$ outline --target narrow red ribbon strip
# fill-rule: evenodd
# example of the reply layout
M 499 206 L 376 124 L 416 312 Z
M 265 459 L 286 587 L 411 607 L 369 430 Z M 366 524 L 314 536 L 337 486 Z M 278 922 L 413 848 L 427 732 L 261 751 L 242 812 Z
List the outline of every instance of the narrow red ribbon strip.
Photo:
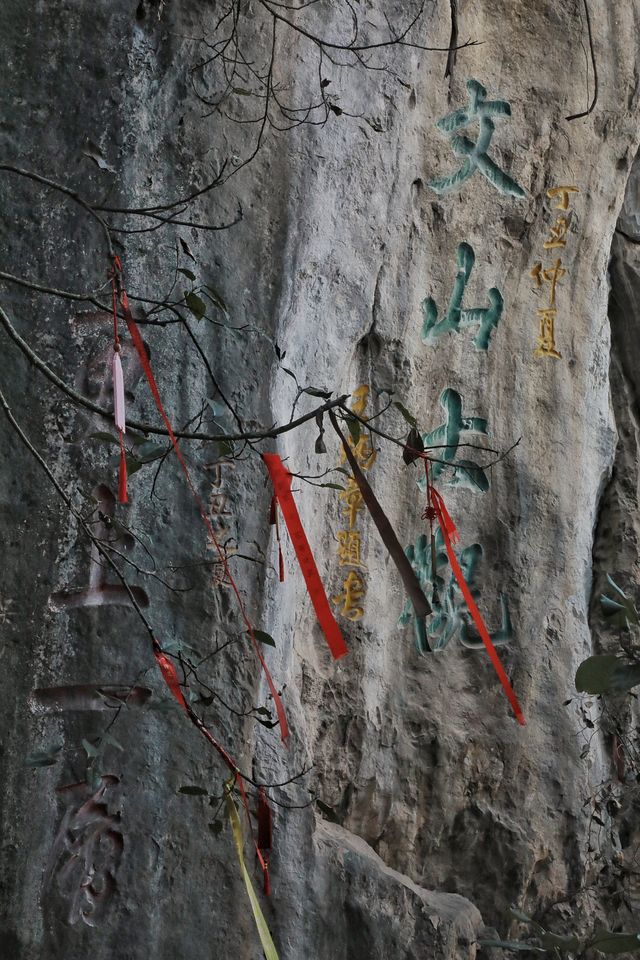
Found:
M 127 478 L 126 455 L 124 445 L 123 431 L 120 429 L 119 434 L 120 449 L 119 470 L 118 497 L 119 502 L 123 504 L 128 503 L 127 482 Z
M 168 688 L 174 697 L 183 709 L 188 713 L 188 706 L 185 699 L 180 685 L 175 666 L 171 660 L 164 654 L 158 650 L 154 650 L 154 655 Z
M 279 722 L 281 739 L 285 745 L 289 733 L 287 720 L 283 705 L 257 641 L 253 627 L 248 617 L 238 588 L 228 566 L 226 554 L 218 542 L 212 525 L 207 514 L 205 506 L 194 485 L 161 399 L 157 385 L 140 332 L 131 314 L 126 292 L 122 289 L 120 299 L 127 326 L 159 412 L 165 425 L 171 442 L 212 543 L 214 544 L 226 575 L 237 599 L 242 617 L 247 627 L 253 646 L 262 668 L 274 703 Z
M 244 785 L 242 776 L 237 772 L 236 778 L 247 817 L 256 855 L 263 873 L 265 895 L 270 895 L 271 891 L 269 868 L 269 855 L 265 856 L 260 843 L 260 832 L 258 832 L 258 840 L 254 835 L 249 804 Z M 260 794 L 264 796 L 264 789 L 260 787 Z M 269 816 L 271 812 L 269 808 Z M 260 830 L 260 824 L 258 829 Z
M 268 869 L 272 843 L 272 814 L 264 788 L 260 787 L 258 794 L 257 814 L 258 828 L 258 833 L 257 844 L 262 854 L 263 860 Z M 268 870 L 264 874 L 265 892 L 266 896 L 270 894 L 270 882 Z
M 348 649 L 339 627 L 331 609 L 317 569 L 311 548 L 302 525 L 296 505 L 291 492 L 292 475 L 286 468 L 277 454 L 262 454 L 262 458 L 268 470 L 283 517 L 318 620 L 334 659 L 338 659 L 347 654 Z
M 235 762 L 211 733 L 200 718 L 195 713 L 184 697 L 174 663 L 163 653 L 155 638 L 152 645 L 155 658 L 167 686 L 174 697 L 187 714 L 193 723 L 213 746 L 233 774 L 238 785 L 248 821 L 250 833 L 261 868 L 263 872 L 265 894 L 269 896 L 271 891 L 270 882 L 268 860 L 263 854 L 260 831 L 260 817 L 258 838 L 255 837 L 251 820 L 251 814 L 242 776 Z M 264 788 L 259 787 L 259 803 L 264 802 L 271 817 L 271 812 L 267 802 Z
M 452 546 L 452 539 L 459 538 L 456 528 L 447 511 L 441 496 L 431 486 L 430 490 L 432 501 L 443 536 L 450 564 L 457 582 L 460 588 L 470 613 L 487 651 L 516 717 L 519 723 L 524 726 L 525 720 L 521 707 L 500 660 L 479 610 L 472 595 Z

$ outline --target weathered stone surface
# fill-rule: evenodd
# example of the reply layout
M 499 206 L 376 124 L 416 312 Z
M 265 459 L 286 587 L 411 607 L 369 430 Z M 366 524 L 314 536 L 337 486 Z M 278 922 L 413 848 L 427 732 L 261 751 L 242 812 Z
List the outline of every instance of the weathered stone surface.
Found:
M 283 958 L 472 957 L 483 922 L 507 934 L 511 902 L 532 913 L 566 897 L 582 925 L 611 907 L 603 892 L 589 899 L 583 890 L 597 872 L 592 856 L 616 853 L 616 826 L 590 837 L 583 802 L 613 770 L 607 731 L 592 739 L 590 759 L 581 758 L 583 721 L 571 698 L 576 665 L 600 642 L 590 605 L 606 570 L 637 583 L 636 249 L 624 239 L 614 241 L 612 343 L 607 318 L 612 237 L 638 143 L 636 4 L 590 0 L 599 82 L 599 98 L 590 117 L 566 122 L 586 101 L 582 6 L 458 0 L 459 33 L 484 43 L 458 53 L 452 79 L 443 79 L 445 55 L 408 49 L 392 54 L 393 74 L 324 66 L 345 113 L 323 126 L 268 134 L 256 159 L 196 207 L 199 220 L 230 221 L 240 199 L 245 218 L 229 231 L 197 233 L 185 227 L 117 236 L 131 294 L 154 299 L 172 284 L 178 235 L 190 245 L 200 278 L 219 290 L 240 333 L 191 321 L 216 377 L 249 428 L 288 420 L 297 389 L 272 348 L 275 339 L 301 384 L 347 393 L 364 381 L 372 386 L 372 410 L 391 388 L 427 433 L 443 422 L 439 397 L 447 387 L 462 394 L 464 415 L 487 418 L 492 446 L 502 451 L 522 437 L 516 450 L 491 470 L 486 493 L 439 483 L 465 544 L 480 543 L 479 601 L 492 630 L 500 623 L 499 593 L 508 597 L 515 639 L 500 651 L 528 720 L 517 727 L 485 653 L 452 643 L 432 657 L 417 656 L 411 629 L 396 626 L 405 598 L 371 523 L 362 518 L 368 589 L 364 619 L 344 626 L 351 654 L 338 664 L 331 662 L 287 545 L 287 582 L 280 586 L 271 565 L 238 564 L 237 574 L 257 624 L 277 639 L 266 655 L 286 701 L 293 736 L 286 752 L 271 731 L 212 703 L 204 713 L 244 768 L 266 782 L 283 782 L 313 763 L 306 778 L 274 792 L 277 808 L 272 900 L 264 907 Z M 12 606 L 0 627 L 3 655 L 0 904 L 0 954 L 18 960 L 258 957 L 260 952 L 228 829 L 215 834 L 216 803 L 178 793 L 180 785 L 199 784 L 220 796 L 224 770 L 177 709 L 151 709 L 165 697 L 144 631 L 127 606 L 63 601 L 101 582 L 82 537 L 41 471 L 2 420 L 0 496 L 5 557 L 0 599 Z M 220 9 L 191 3 L 27 4 L 6 0 L 0 16 L 5 62 L 0 161 L 31 169 L 117 207 L 157 203 L 203 184 L 228 154 L 249 155 L 254 129 L 228 127 L 194 98 L 189 81 L 199 35 L 213 29 Z M 139 539 L 127 547 L 140 567 L 150 562 L 140 540 L 187 593 L 170 593 L 153 577 L 135 579 L 159 638 L 183 640 L 205 653 L 243 628 L 231 595 L 212 589 L 206 538 L 172 456 L 152 497 L 153 465 L 131 477 L 131 506 L 119 511 Z M 3 170 L 2 270 L 68 290 L 103 289 L 108 262 L 102 232 L 77 204 Z M 88 438 L 106 423 L 74 407 L 3 340 L 1 386 L 22 426 L 82 509 L 91 490 L 103 504 L 114 486 L 114 458 Z M 102 403 L 110 337 L 108 317 L 4 283 L 0 302 L 24 337 L 68 383 Z M 460 165 L 436 121 L 466 103 L 468 77 L 511 104 L 512 117 L 497 117 L 490 155 L 526 192 L 525 200 L 503 195 L 478 172 L 455 193 L 439 197 L 427 184 Z M 126 749 L 105 754 L 106 793 L 93 801 L 66 786 L 85 779 L 82 739 L 97 736 L 106 723 L 103 710 L 47 712 L 36 707 L 36 688 L 134 683 L 154 691 L 149 702 L 124 710 L 112 732 Z M 111 833 L 98 853 L 115 866 L 116 890 L 96 927 L 77 919 L 78 873 L 52 854 L 67 809 L 105 802 Z M 191 340 L 175 326 L 144 328 L 158 382 L 176 423 L 185 424 L 215 392 Z M 534 358 L 541 296 L 528 273 L 537 261 L 553 262 L 542 246 L 556 215 L 545 190 L 561 183 L 576 184 L 555 328 L 560 360 Z M 476 252 L 463 306 L 486 307 L 490 287 L 499 290 L 505 306 L 486 353 L 473 347 L 473 328 L 422 344 L 422 300 L 431 295 L 443 314 L 451 294 L 461 242 Z M 241 553 L 273 560 L 263 468 L 255 455 L 223 474 Z M 406 545 L 422 531 L 423 496 L 395 446 L 381 442 L 369 480 Z M 295 494 L 329 593 L 341 589 L 334 539 L 341 526 L 338 492 L 304 485 Z M 214 688 L 238 711 L 268 702 L 252 653 L 236 644 L 214 657 Z M 327 429 L 327 456 L 314 454 L 315 425 L 262 446 L 287 456 L 296 472 L 315 475 L 338 462 L 338 449 Z M 309 84 L 310 44 L 288 31 L 282 38 L 277 79 L 295 93 Z M 126 364 L 130 409 L 141 419 L 158 422 L 148 390 L 133 362 Z M 424 23 L 429 45 L 448 45 L 451 4 L 431 6 Z M 187 450 L 202 495 L 208 497 L 215 447 L 194 443 Z M 64 743 L 58 764 L 37 770 L 23 766 L 26 753 Z M 631 181 L 621 228 L 635 238 L 640 216 Z M 311 792 L 333 810 L 340 827 L 305 807 Z M 266 49 L 256 4 L 249 4 L 257 59 Z M 87 139 L 99 147 L 112 173 L 85 156 Z M 406 429 L 397 411 L 383 422 L 395 436 Z M 314 23 L 327 30 L 341 23 L 335 12 Z M 387 6 L 390 19 L 407 16 L 403 5 Z M 384 24 L 377 3 L 369 18 Z

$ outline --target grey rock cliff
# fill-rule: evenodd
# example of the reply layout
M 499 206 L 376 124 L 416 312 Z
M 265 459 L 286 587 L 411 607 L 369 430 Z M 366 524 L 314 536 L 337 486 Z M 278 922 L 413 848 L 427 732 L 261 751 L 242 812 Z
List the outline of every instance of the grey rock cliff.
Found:
M 639 208 L 632 166 L 638 146 L 638 3 L 589 0 L 600 91 L 592 114 L 567 122 L 587 100 L 583 6 L 458 0 L 459 36 L 483 41 L 458 53 L 452 76 L 444 80 L 446 55 L 408 48 L 394 52 L 389 72 L 325 66 L 342 109 L 323 126 L 267 132 L 255 160 L 197 203 L 199 221 L 230 223 L 241 203 L 243 219 L 227 231 L 196 231 L 186 226 L 116 235 L 130 294 L 158 300 L 172 284 L 177 255 L 229 304 L 224 324 L 190 321 L 219 385 L 251 430 L 289 419 L 298 383 L 344 394 L 367 382 L 373 411 L 391 388 L 427 433 L 443 423 L 442 391 L 460 392 L 465 417 L 487 418 L 492 448 L 518 447 L 487 473 L 487 491 L 441 483 L 464 546 L 480 544 L 479 602 L 493 631 L 500 623 L 500 593 L 507 597 L 514 638 L 499 652 L 525 711 L 527 727 L 517 726 L 486 654 L 453 640 L 440 653 L 419 657 L 410 626 L 399 627 L 403 587 L 366 513 L 360 516 L 367 587 L 364 618 L 342 624 L 351 653 L 337 664 L 330 658 L 286 539 L 287 581 L 277 583 L 264 469 L 255 455 L 221 473 L 238 550 L 261 561 L 233 566 L 256 625 L 277 639 L 265 655 L 284 697 L 292 733 L 288 750 L 270 730 L 213 702 L 205 712 L 218 736 L 259 781 L 280 783 L 313 766 L 307 777 L 276 791 L 272 897 L 263 906 L 282 960 L 473 958 L 485 924 L 508 935 L 511 903 L 532 914 L 566 898 L 583 924 L 615 909 L 593 878 L 632 840 L 633 796 L 625 819 L 594 835 L 583 804 L 612 774 L 611 736 L 600 725 L 584 758 L 584 720 L 572 698 L 578 662 L 607 641 L 595 623 L 595 604 L 608 571 L 638 583 L 636 325 Z M 0 838 L 0 955 L 11 960 L 128 960 L 262 955 L 229 834 L 206 799 L 179 793 L 184 784 L 203 785 L 219 797 L 225 770 L 177 708 L 155 709 L 167 697 L 143 630 L 123 596 L 101 590 L 106 576 L 44 474 L 2 419 L 0 502 L 3 535 Z M 213 31 L 222 6 L 191 2 L 5 2 L 0 14 L 4 69 L 0 162 L 36 171 L 109 206 L 139 207 L 189 193 L 210 179 L 226 157 L 247 158 L 255 144 L 255 128 L 226 124 L 193 96 L 191 69 L 202 53 L 194 39 Z M 125 544 L 140 567 L 155 556 L 159 573 L 191 589 L 171 593 L 155 578 L 134 578 L 159 638 L 189 643 L 204 654 L 243 629 L 231 593 L 214 587 L 206 535 L 172 455 L 151 494 L 155 464 L 130 477 L 130 507 L 113 507 L 115 468 L 111 452 L 88 437 L 110 425 L 64 398 L 5 337 L 0 356 L 2 389 L 23 428 L 79 505 L 92 493 L 103 512 L 124 518 L 139 539 Z M 0 168 L 3 209 L 0 269 L 53 287 L 108 296 L 105 237 L 74 199 Z M 22 335 L 69 385 L 108 407 L 109 320 L 97 310 L 2 281 L 0 303 Z M 523 200 L 504 193 L 479 173 L 444 197 L 428 186 L 461 165 L 436 121 L 466 104 L 470 77 L 511 106 L 511 117 L 496 118 L 490 155 L 527 193 Z M 142 328 L 167 408 L 179 426 L 198 415 L 202 397 L 219 398 L 193 343 L 179 325 Z M 443 315 L 453 287 L 460 243 L 476 252 L 463 306 L 486 307 L 490 288 L 499 290 L 505 305 L 486 352 L 475 348 L 472 327 L 422 343 L 422 301 L 432 296 Z M 575 184 L 555 330 L 560 359 L 534 357 L 546 282 L 538 291 L 530 269 L 556 256 L 542 247 L 557 216 L 548 188 Z M 369 478 L 404 545 L 424 531 L 424 496 L 396 446 L 381 441 Z M 295 497 L 329 594 L 341 590 L 335 538 L 342 521 L 338 491 L 300 484 Z M 85 786 L 83 739 L 97 737 L 109 719 L 108 705 L 70 687 L 136 684 L 148 691 L 118 718 L 100 793 Z M 109 841 L 96 847 L 112 866 L 116 882 L 93 919 L 82 918 L 81 872 L 66 833 L 107 821 Z M 270 702 L 252 650 L 237 643 L 215 657 L 215 688 L 238 712 Z M 339 462 L 338 446 L 326 428 L 327 455 L 314 454 L 314 423 L 259 447 L 278 451 L 298 473 L 316 475 Z M 309 41 L 283 29 L 277 71 L 282 90 L 295 95 L 311 84 Z M 132 351 L 124 354 L 130 415 L 157 424 L 158 415 Z M 217 448 L 199 442 L 185 448 L 202 496 L 208 496 Z M 435 3 L 424 20 L 428 46 L 449 45 L 451 4 Z M 62 743 L 59 762 L 37 770 L 23 765 L 26 754 Z M 269 37 L 252 5 L 257 60 Z M 398 436 L 407 428 L 397 409 L 385 423 Z M 407 17 L 403 4 L 386 7 L 391 23 Z M 372 23 L 385 25 L 378 3 L 366 7 Z M 307 801 L 317 794 L 339 823 Z M 135 231 L 141 221 L 113 216 L 118 225 Z M 181 251 L 177 237 L 187 242 L 197 267 Z M 91 583 L 102 602 L 86 602 Z M 319 25 L 338 28 L 335 12 Z M 305 394 L 299 413 L 317 404 Z

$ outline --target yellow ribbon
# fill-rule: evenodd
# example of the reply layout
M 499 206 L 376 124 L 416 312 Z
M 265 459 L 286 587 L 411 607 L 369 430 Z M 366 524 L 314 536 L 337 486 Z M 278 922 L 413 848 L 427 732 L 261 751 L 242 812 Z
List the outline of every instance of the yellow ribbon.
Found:
M 238 811 L 232 796 L 233 780 L 229 780 L 225 785 L 225 799 L 241 872 L 247 891 L 252 910 L 266 960 L 279 960 L 278 954 L 274 944 L 244 860 L 244 849 L 242 829 Z

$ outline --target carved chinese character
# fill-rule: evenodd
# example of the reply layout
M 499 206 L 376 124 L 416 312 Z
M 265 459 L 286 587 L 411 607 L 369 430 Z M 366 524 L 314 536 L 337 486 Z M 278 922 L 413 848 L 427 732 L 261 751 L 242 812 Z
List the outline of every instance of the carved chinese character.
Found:
M 106 577 L 107 569 L 102 556 L 93 541 L 90 548 L 90 556 L 87 588 L 79 592 L 61 591 L 51 594 L 49 602 L 54 610 L 73 609 L 85 607 L 97 607 L 110 605 L 131 606 L 131 593 L 139 605 L 146 608 L 149 604 L 149 599 L 144 589 L 137 586 L 126 588 L 121 584 L 109 584 Z M 99 520 L 94 527 L 97 538 L 115 543 L 119 535 L 114 532 L 115 498 L 112 492 L 103 484 L 91 491 L 98 503 L 97 508 Z M 134 544 L 133 537 L 127 534 L 128 540 L 123 538 L 124 545 Z
M 478 325 L 479 329 L 473 343 L 478 349 L 487 350 L 492 332 L 497 325 L 502 314 L 504 302 L 501 293 L 495 288 L 491 288 L 487 294 L 490 304 L 487 308 L 462 309 L 462 303 L 467 283 L 470 277 L 475 261 L 475 255 L 471 245 L 462 242 L 457 249 L 457 274 L 448 308 L 443 318 L 438 322 L 438 308 L 436 302 L 431 298 L 424 299 L 422 306 L 424 320 L 422 330 L 422 339 L 424 343 L 433 343 L 445 332 L 457 332 L 461 329 Z
M 352 530 L 355 526 L 358 512 L 363 508 L 363 499 L 359 488 L 352 476 L 348 478 L 346 488 L 339 495 L 340 499 L 345 501 L 345 505 L 343 508 L 343 514 L 348 517 L 349 526 Z
M 91 788 L 84 782 L 62 787 L 58 791 L 69 803 L 54 841 L 44 882 L 49 883 L 55 873 L 60 892 L 69 902 L 68 922 L 74 924 L 81 920 L 89 926 L 96 926 L 102 919 L 116 889 L 116 878 L 123 851 L 123 841 L 120 812 L 111 812 L 106 795 L 108 790 L 114 789 L 119 782 L 119 777 L 104 774 L 97 789 Z
M 354 566 L 367 569 L 361 558 L 361 536 L 358 530 L 348 530 L 346 531 L 339 531 L 337 535 L 338 547 L 338 555 L 340 566 Z
M 462 399 L 460 393 L 448 387 L 441 394 L 440 403 L 446 413 L 446 422 L 427 434 L 422 435 L 425 448 L 432 446 L 431 455 L 448 463 L 436 462 L 432 463 L 432 477 L 434 481 L 447 469 L 447 464 L 451 465 L 453 474 L 448 483 L 455 486 L 467 487 L 474 490 L 484 492 L 489 489 L 489 482 L 484 469 L 468 458 L 456 459 L 459 443 L 472 441 L 474 433 L 486 436 L 488 432 L 486 419 L 478 417 L 463 417 L 462 412 Z M 424 476 L 417 482 L 421 489 L 425 488 L 426 482 Z
M 566 246 L 566 240 L 568 233 L 569 221 L 567 217 L 559 216 L 556 219 L 555 225 L 550 228 L 550 238 L 543 243 L 544 249 L 551 249 L 562 248 Z
M 569 209 L 569 195 L 572 193 L 580 193 L 579 188 L 572 186 L 559 186 L 547 189 L 547 196 L 550 198 L 559 198 L 555 208 L 559 210 L 565 211 Z
M 361 469 L 366 471 L 372 466 L 377 457 L 377 453 L 372 446 L 369 435 L 362 435 L 356 444 L 350 436 L 348 442 Z M 342 448 L 340 459 L 341 464 L 346 461 L 346 454 Z
M 430 619 L 416 618 L 411 601 L 407 600 L 399 622 L 403 625 L 413 621 L 416 645 L 419 652 L 424 653 L 430 649 L 441 650 L 452 640 L 457 637 L 464 646 L 474 649 L 482 647 L 483 643 L 474 626 L 465 601 L 454 575 L 450 568 L 442 534 L 439 528 L 435 535 L 435 549 L 432 554 L 430 540 L 424 533 L 419 536 L 415 545 L 409 545 L 405 551 L 420 581 L 421 586 L 432 606 L 433 614 Z M 483 550 L 480 544 L 474 544 L 461 551 L 460 562 L 462 573 L 476 601 L 479 593 L 475 582 L 478 567 L 483 555 Z M 506 597 L 500 593 L 501 626 L 489 634 L 494 645 L 506 644 L 513 638 L 513 631 Z M 443 575 L 433 570 L 433 556 L 435 552 L 437 568 Z
M 351 405 L 351 409 L 356 415 L 361 416 L 364 414 L 368 401 L 370 390 L 368 385 L 361 385 L 351 394 L 353 401 Z
M 467 81 L 468 107 L 457 110 L 438 121 L 436 126 L 450 136 L 459 132 L 477 120 L 480 128 L 478 141 L 473 141 L 465 136 L 452 136 L 452 145 L 455 155 L 465 157 L 461 166 L 455 173 L 428 181 L 428 185 L 438 194 L 446 194 L 458 188 L 478 170 L 500 193 L 522 199 L 526 194 L 519 185 L 503 171 L 488 154 L 495 127 L 491 117 L 511 117 L 511 109 L 509 103 L 503 100 L 491 101 L 486 100 L 487 90 L 477 81 L 472 79 Z
M 555 307 L 556 301 L 556 288 L 560 280 L 566 275 L 567 271 L 563 268 L 560 257 L 551 268 L 543 269 L 541 262 L 536 264 L 530 272 L 530 276 L 536 281 L 536 285 L 539 290 L 543 286 L 543 282 L 550 283 L 550 292 L 549 307 Z
M 344 581 L 342 593 L 332 598 L 333 603 L 337 606 L 341 606 L 339 613 L 346 618 L 354 622 L 362 618 L 364 614 L 364 608 L 358 604 L 365 594 L 365 586 L 359 574 L 354 571 L 350 571 Z
M 554 331 L 554 327 L 557 310 L 553 307 L 538 310 L 540 326 L 540 333 L 537 339 L 538 346 L 534 352 L 534 357 L 538 358 L 549 357 L 557 359 L 561 359 L 562 355 L 556 348 Z
M 226 589 L 231 587 L 231 581 L 229 577 L 228 567 L 220 560 L 213 562 L 212 585 L 217 588 Z
M 213 472 L 213 478 L 211 481 L 212 487 L 220 487 L 222 483 L 222 467 L 235 470 L 236 464 L 231 460 L 225 459 L 221 459 L 206 465 L 205 469 Z

